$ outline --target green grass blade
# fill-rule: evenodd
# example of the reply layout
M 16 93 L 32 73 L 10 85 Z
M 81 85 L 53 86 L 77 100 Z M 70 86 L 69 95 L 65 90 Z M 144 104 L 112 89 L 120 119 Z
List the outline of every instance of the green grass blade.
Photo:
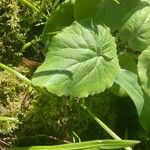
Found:
M 132 146 L 139 143 L 139 141 L 122 140 L 95 140 L 93 141 L 89 141 L 85 142 L 77 143 L 64 144 L 55 146 L 35 146 L 20 148 L 15 148 L 12 150 L 92 150 L 109 149 L 118 149 L 123 148 L 128 146 Z

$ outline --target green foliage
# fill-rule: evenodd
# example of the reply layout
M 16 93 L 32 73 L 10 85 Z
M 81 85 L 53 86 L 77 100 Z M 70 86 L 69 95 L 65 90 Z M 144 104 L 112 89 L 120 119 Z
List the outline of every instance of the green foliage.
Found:
M 122 1 L 119 1 L 119 4 L 112 1 L 94 1 L 90 0 L 86 1 L 82 1 L 76 0 L 74 6 L 74 12 L 75 20 L 94 19 L 96 23 L 105 25 L 110 27 L 111 31 L 119 30 L 119 35 L 117 34 L 116 38 L 123 39 L 124 34 L 133 36 L 132 40 L 128 40 L 132 43 L 132 45 L 123 40 L 124 47 L 121 47 L 121 49 L 118 49 L 118 52 L 129 50 L 131 51 L 129 55 L 125 60 L 129 62 L 132 58 L 134 60 L 128 65 L 123 65 L 124 62 L 121 62 L 121 58 L 120 63 L 121 68 L 125 68 L 134 72 L 137 74 L 136 64 L 134 59 L 132 56 L 132 50 L 139 49 L 132 47 L 133 44 L 139 48 L 142 46 L 142 42 L 146 43 L 145 47 L 142 47 L 142 50 L 148 46 L 149 42 L 148 34 L 149 30 L 148 22 L 149 8 L 148 4 L 143 5 L 139 0 L 131 1 L 126 0 Z M 76 79 L 73 76 L 77 74 L 72 70 L 68 70 L 72 73 L 72 78 L 67 77 L 67 75 L 62 73 L 65 68 L 60 67 L 64 63 L 63 54 L 65 57 L 68 55 L 67 59 L 74 58 L 80 53 L 76 54 L 76 49 L 72 52 L 73 56 L 69 55 L 68 48 L 65 52 L 62 49 L 61 54 L 55 45 L 55 43 L 59 45 L 64 44 L 55 41 L 59 35 L 63 34 L 64 31 L 72 27 L 74 23 L 69 27 L 65 28 L 62 32 L 53 37 L 49 47 L 45 62 L 39 68 L 35 74 L 33 80 L 33 84 L 42 87 L 46 87 L 47 91 L 60 95 L 66 95 L 67 92 L 69 95 L 78 96 L 83 96 L 88 94 L 79 94 L 74 87 L 75 84 L 68 84 L 68 82 L 75 83 Z M 124 87 L 129 96 L 133 99 L 140 117 L 140 115 L 144 101 L 143 98 L 143 94 L 137 82 L 137 76 L 135 81 L 131 82 L 129 77 L 129 85 Z M 102 81 L 98 81 L 92 76 L 97 77 L 97 75 L 94 71 L 91 78 L 86 80 L 86 83 L 91 82 L 96 89 L 96 91 L 102 92 L 101 88 L 106 89 L 103 87 L 107 82 L 101 86 Z M 77 88 L 81 93 L 89 90 L 89 95 L 93 90 L 92 85 L 87 84 L 87 86 L 84 83 L 82 88 L 78 87 Z M 89 71 L 87 65 L 85 71 L 80 64 L 79 70 L 78 68 L 77 72 L 80 76 L 84 75 L 86 78 Z M 44 72 L 46 69 L 47 71 L 49 67 L 53 69 L 59 68 L 60 73 L 58 72 L 49 75 Z M 67 43 L 67 45 L 71 44 L 76 38 L 69 36 Z M 99 42 L 98 50 L 103 51 L 101 47 L 106 42 Z M 90 33 L 91 29 L 89 27 L 90 23 L 86 22 L 86 28 Z M 89 35 L 85 37 L 87 41 L 89 37 L 90 43 L 94 43 Z M 144 22 L 137 18 L 139 13 L 145 21 Z M 61 58 L 57 59 L 54 57 L 58 52 Z M 104 34 L 101 32 L 99 33 L 97 28 L 97 31 L 100 37 L 103 37 Z M 46 77 L 47 81 L 41 80 L 42 76 Z M 103 74 L 101 71 L 102 76 L 98 75 L 99 79 L 103 80 L 102 79 Z M 107 78 L 111 79 L 110 75 L 106 76 L 105 80 L 106 82 Z M 60 40 L 61 42 L 64 36 L 60 36 Z M 83 45 L 84 41 L 80 40 L 79 42 Z M 66 60 L 65 64 L 69 63 L 70 60 Z M 97 84 L 96 86 L 92 79 L 94 79 Z M 121 85 L 121 80 L 116 82 Z M 138 30 L 139 34 L 133 34 Z M 131 31 L 129 35 L 126 30 Z M 105 45 L 109 46 L 112 44 L 108 43 Z M 137 38 L 140 41 L 134 42 Z M 81 58 L 84 58 L 84 55 L 82 53 Z M 53 59 L 48 59 L 51 55 Z M 71 34 L 73 31 L 67 31 Z M 78 73 L 80 70 L 81 66 L 82 71 Z M 100 70 L 100 68 L 96 67 L 97 70 Z M 81 24 L 81 30 L 82 28 L 82 23 L 78 22 Z M 132 63 L 134 67 L 130 67 Z M 116 69 L 113 65 L 112 69 Z M 40 75 L 37 74 L 43 71 Z M 86 55 L 89 55 L 87 51 Z M 114 81 L 113 77 L 111 81 Z M 133 92 L 137 89 L 137 92 Z M 84 36 L 84 31 L 82 33 Z M 39 82 L 37 85 L 37 80 Z M 124 84 L 127 85 L 125 81 Z M 99 65 L 102 67 L 102 64 Z M 108 70 L 111 72 L 111 69 Z M 125 73 L 122 74 L 125 76 Z M 120 78 L 120 75 L 117 77 Z M 130 25 L 128 28 L 128 24 Z M 119 44 L 118 42 L 115 44 Z M 129 57 L 129 61 L 127 60 Z
M 78 57 L 81 51 L 77 52 L 79 43 L 85 47 L 84 44 L 85 42 L 81 39 L 76 41 L 75 36 L 80 33 L 80 29 L 83 29 L 83 20 L 88 19 L 92 19 L 96 22 L 96 26 L 93 22 L 92 26 L 90 22 L 84 23 L 84 26 L 86 26 L 87 33 L 94 29 L 97 26 L 97 34 L 104 39 L 103 32 L 99 32 L 99 28 L 98 26 L 103 25 L 108 26 L 115 37 L 118 48 L 120 67 L 129 70 L 124 72 L 121 74 L 116 74 L 113 79 L 109 76 L 105 77 L 105 81 L 107 81 L 107 78 L 112 79 L 112 84 L 116 77 L 116 83 L 121 86 L 125 89 L 126 93 L 121 89 L 117 86 L 116 88 L 122 90 L 123 95 L 128 94 L 132 99 L 135 105 L 140 119 L 141 115 L 141 112 L 145 112 L 143 107 L 144 103 L 144 95 L 138 82 L 137 77 L 138 77 L 137 70 L 137 61 L 138 53 L 134 53 L 134 51 L 140 51 L 145 49 L 149 44 L 148 31 L 149 33 L 148 19 L 147 19 L 150 12 L 148 4 L 141 3 L 139 0 L 132 1 L 119 1 L 119 3 L 112 1 L 94 1 L 90 0 L 86 1 L 82 1 L 76 0 L 74 4 L 74 20 L 77 20 L 80 26 L 77 30 L 74 26 L 74 31 L 70 30 L 75 24 L 70 25 L 66 23 L 62 24 L 70 27 L 65 27 L 55 35 L 57 36 L 50 35 L 50 40 L 48 52 L 46 56 L 46 60 L 44 62 L 37 70 L 33 78 L 32 83 L 37 86 L 45 88 L 48 92 L 56 94 L 60 96 L 63 95 L 80 96 L 78 97 L 86 96 L 95 90 L 94 94 L 97 91 L 102 92 L 106 83 L 101 85 L 101 81 L 96 80 L 96 76 L 97 77 L 102 80 L 104 76 L 102 72 L 97 76 L 94 68 L 91 73 L 88 69 L 88 65 L 92 65 L 92 63 L 86 65 L 86 70 L 79 64 L 77 71 L 68 64 L 80 58 L 84 58 L 85 54 L 89 56 L 88 52 L 84 51 L 86 54 L 81 53 L 80 57 Z M 111 45 L 109 42 L 99 42 L 97 47 L 97 51 L 103 52 L 103 48 L 109 51 L 106 47 L 108 47 Z M 78 87 L 74 87 L 77 80 L 82 76 L 86 77 L 85 84 Z M 85 39 L 89 41 L 91 47 L 96 42 L 88 35 Z M 143 19 L 146 19 L 144 23 L 138 19 L 138 14 L 143 15 Z M 132 36 L 132 40 L 126 41 L 124 34 L 127 36 L 130 35 Z M 48 74 L 49 68 L 55 70 L 59 69 L 57 72 Z M 72 78 L 69 78 L 68 73 L 64 73 L 64 70 L 70 72 Z M 99 72 L 103 66 L 104 65 L 100 64 L 100 68 L 96 67 Z M 128 55 L 120 57 L 123 54 L 127 52 L 125 51 L 129 51 Z M 64 64 L 69 65 L 69 69 L 65 67 L 63 68 Z M 46 30 L 48 31 L 49 26 L 47 25 L 44 34 L 46 34 Z M 65 12 L 70 12 L 61 5 Z M 57 16 L 62 13 L 57 10 Z M 72 49 L 71 54 L 69 52 L 69 47 Z M 91 76 L 87 79 L 89 71 Z M 137 30 L 140 34 L 134 34 Z M 82 32 L 82 36 L 84 36 L 84 29 Z M 59 23 L 57 27 L 62 27 Z M 46 80 L 41 79 L 46 76 Z M 116 68 L 113 65 L 112 70 Z M 129 35 L 126 31 L 130 31 Z M 112 91 L 117 95 L 116 91 Z M 105 60 L 110 57 L 105 57 Z M 73 36 L 70 35 L 74 32 Z M 112 62 L 108 65 L 111 66 Z M 64 38 L 63 34 L 65 34 L 65 38 Z M 66 51 L 64 47 L 68 49 Z M 76 42 L 72 45 L 75 40 Z M 137 39 L 136 43 L 134 41 Z M 103 44 L 106 46 L 104 48 Z M 101 56 L 98 56 L 99 59 Z M 108 70 L 111 72 L 111 69 Z M 79 81 L 82 83 L 82 80 Z M 49 19 L 51 19 L 51 15 Z M 128 28 L 128 24 L 130 25 Z M 106 55 L 102 55 L 103 57 Z M 134 72 L 135 74 L 131 73 Z M 95 85 L 94 80 L 96 83 Z
M 147 48 L 150 44 L 150 26 L 149 28 L 150 20 L 150 7 L 148 6 L 146 7 L 142 7 L 138 8 L 135 13 L 131 16 L 123 26 L 121 30 L 120 31 L 120 36 L 123 41 L 127 43 L 132 50 L 137 51 L 141 51 Z
M 55 1 L 53 5 L 49 10 L 51 12 L 43 32 L 42 39 L 45 45 L 45 60 L 35 72 L 31 81 L 28 80 L 32 85 L 42 96 L 36 97 L 31 106 L 29 111 L 25 116 L 23 122 L 19 129 L 17 134 L 19 138 L 17 142 L 25 145 L 30 145 L 34 143 L 37 145 L 43 140 L 31 140 L 31 143 L 23 143 L 21 140 L 25 137 L 42 135 L 46 133 L 52 137 L 57 137 L 54 139 L 63 139 L 55 143 L 61 143 L 65 140 L 73 142 L 76 134 L 84 140 L 92 140 L 103 136 L 101 131 L 96 128 L 97 127 L 89 116 L 82 110 L 80 106 L 85 105 L 100 118 L 107 120 L 113 119 L 112 128 L 115 132 L 119 129 L 118 133 L 124 138 L 132 138 L 144 140 L 148 139 L 146 133 L 150 132 L 149 126 L 150 122 L 148 115 L 150 110 L 149 79 L 148 73 L 150 72 L 149 61 L 149 35 L 150 30 L 149 25 L 149 16 L 150 12 L 148 0 L 120 0 L 116 1 L 112 0 L 68 0 L 62 3 L 54 10 L 60 1 Z M 42 23 L 45 23 L 45 19 L 47 18 L 45 9 L 47 4 L 46 0 L 31 2 L 33 1 L 20 0 L 18 5 L 17 1 L 12 1 L 10 7 L 11 11 L 5 13 L 14 14 L 7 18 L 4 14 L 0 19 L 5 20 L 1 23 L 13 22 L 7 25 L 12 29 L 8 32 L 1 30 L 2 34 L 2 47 L 6 54 L 15 48 L 11 47 L 10 51 L 6 51 L 4 43 L 5 39 L 5 35 L 10 35 L 7 33 L 12 33 L 12 30 L 24 35 L 20 45 L 24 45 L 23 49 L 18 51 L 20 59 L 20 54 L 28 56 L 37 60 L 41 61 L 41 56 L 39 51 L 33 52 L 27 50 L 37 50 L 31 46 L 39 39 L 43 29 Z M 16 75 L 18 73 L 0 63 L 0 67 Z M 24 6 L 29 7 L 28 11 L 24 12 L 20 15 L 20 10 L 24 10 Z M 0 60 L 4 62 L 4 58 L 7 56 L 2 53 Z M 115 120 L 120 120 L 121 129 Z M 34 12 L 31 16 L 27 13 L 29 10 Z M 34 26 L 39 26 L 36 30 L 32 30 Z M 80 97 L 87 97 L 82 102 Z M 1 1 L 0 5 L 4 6 L 5 2 Z M 7 64 L 11 60 L 11 64 L 14 59 L 8 59 Z M 109 129 L 102 126 L 108 133 Z M 111 105 L 115 100 L 115 107 Z M 22 75 L 20 79 L 26 80 Z M 112 103 L 107 103 L 108 98 Z M 48 144 L 44 140 L 42 144 Z M 129 96 L 125 98 L 119 96 Z M 26 25 L 27 20 L 30 24 Z M 53 4 L 52 0 L 49 5 Z M 71 95 L 75 98 L 70 98 Z M 124 104 L 126 107 L 123 109 Z M 26 131 L 32 131 L 29 133 Z M 106 90 L 111 87 L 108 91 Z M 100 93 L 97 95 L 93 94 Z M 90 131 L 91 126 L 93 127 Z

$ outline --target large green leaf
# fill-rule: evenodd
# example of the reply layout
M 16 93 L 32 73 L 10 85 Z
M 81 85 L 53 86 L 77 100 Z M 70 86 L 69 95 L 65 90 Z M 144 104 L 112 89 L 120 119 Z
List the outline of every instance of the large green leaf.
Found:
M 141 83 L 141 85 L 146 94 L 148 94 L 150 97 L 150 46 L 148 49 L 143 51 L 139 57 L 138 62 L 138 72 Z
M 75 3 L 75 18 L 76 20 L 80 20 L 88 18 L 93 18 L 99 23 L 104 24 L 109 27 L 110 27 L 112 31 L 113 31 L 120 28 L 128 17 L 133 14 L 135 7 L 139 5 L 140 0 L 118 0 L 119 3 L 117 3 L 113 0 L 76 0 Z
M 67 95 L 83 97 L 87 97 L 88 95 L 92 95 L 96 93 L 99 93 L 110 87 L 113 83 L 116 75 L 119 69 L 119 65 L 117 56 L 116 51 L 116 46 L 114 38 L 111 35 L 109 30 L 101 25 L 97 25 L 91 20 L 87 20 L 81 23 L 75 22 L 69 27 L 66 27 L 62 32 L 53 37 L 52 41 L 49 48 L 49 51 L 43 64 L 38 68 L 33 77 L 32 82 L 34 86 L 46 88 L 50 92 L 56 94 L 59 96 L 63 95 Z
M 116 83 L 122 87 L 128 94 L 132 99 L 135 105 L 139 116 L 140 116 L 144 103 L 143 93 L 141 89 L 141 88 L 138 83 L 137 76 L 136 74 L 126 70 L 122 69 L 120 69 L 120 71 L 117 76 L 115 80 L 115 84 Z
M 78 143 L 65 144 L 54 146 L 34 146 L 22 148 L 15 148 L 12 150 L 92 150 L 109 149 L 118 149 L 123 148 L 128 146 L 132 146 L 139 143 L 138 141 L 126 140 L 93 140 L 95 141 L 91 141 Z
M 52 13 L 49 17 L 47 22 L 44 28 L 43 34 L 42 36 L 42 40 L 46 45 L 46 47 L 48 47 L 52 37 L 53 36 L 59 31 L 63 29 L 65 27 L 71 25 L 74 19 L 74 0 L 67 0 L 64 2 L 53 12 Z
M 144 7 L 142 8 L 141 8 L 132 15 L 124 25 L 120 31 L 120 36 L 122 40 L 126 42 L 129 46 L 129 47 L 135 51 L 141 51 L 147 48 L 150 44 L 150 7 Z

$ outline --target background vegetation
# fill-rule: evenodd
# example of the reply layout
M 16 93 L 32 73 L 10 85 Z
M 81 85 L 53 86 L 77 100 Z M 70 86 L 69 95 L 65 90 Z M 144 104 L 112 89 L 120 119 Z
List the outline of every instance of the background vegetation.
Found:
M 13 145 L 18 146 L 45 145 L 67 143 L 82 140 L 84 141 L 96 139 L 101 139 L 112 138 L 98 126 L 96 122 L 92 119 L 79 107 L 79 103 L 76 98 L 64 97 L 59 97 L 52 95 L 48 98 L 38 93 L 33 89 L 6 71 L 0 70 L 0 116 L 18 118 L 18 120 L 13 121 L 4 121 L 0 122 L 0 146 L 9 150 Z M 12 67 L 30 79 L 36 68 L 43 62 L 45 55 L 44 44 L 41 38 L 46 21 L 46 16 L 50 16 L 51 14 L 63 1 L 59 0 L 28 0 L 35 7 L 33 8 L 24 3 L 23 0 L 0 0 L 0 62 Z M 149 134 L 141 127 L 135 107 L 130 97 L 121 97 L 121 102 L 119 97 L 113 94 L 113 90 L 110 89 L 100 94 L 86 98 L 85 101 L 86 106 L 98 117 L 102 120 L 116 133 L 123 138 L 138 140 L 142 141 L 142 144 L 138 146 L 134 149 L 148 150 L 150 146 L 149 139 Z M 115 38 L 118 43 L 118 49 L 123 46 L 128 50 L 128 46 L 122 44 L 119 38 Z M 137 72 L 136 68 L 133 72 Z

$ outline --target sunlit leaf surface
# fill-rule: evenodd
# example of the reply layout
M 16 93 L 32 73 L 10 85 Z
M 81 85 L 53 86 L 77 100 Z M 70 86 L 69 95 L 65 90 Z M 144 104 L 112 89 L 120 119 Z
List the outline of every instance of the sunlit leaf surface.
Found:
M 87 20 L 81 23 L 75 22 L 69 27 L 66 27 L 62 32 L 53 37 L 51 44 L 50 44 L 46 58 L 43 64 L 38 68 L 33 77 L 32 81 L 33 85 L 45 88 L 51 93 L 57 94 L 58 96 L 65 95 L 77 96 L 82 97 L 86 97 L 89 95 L 93 95 L 97 93 L 103 92 L 105 89 L 110 87 L 113 83 L 116 75 L 119 69 L 119 65 L 117 56 L 116 51 L 116 46 L 114 38 L 111 35 L 109 30 L 101 25 L 96 25 L 92 20 Z

